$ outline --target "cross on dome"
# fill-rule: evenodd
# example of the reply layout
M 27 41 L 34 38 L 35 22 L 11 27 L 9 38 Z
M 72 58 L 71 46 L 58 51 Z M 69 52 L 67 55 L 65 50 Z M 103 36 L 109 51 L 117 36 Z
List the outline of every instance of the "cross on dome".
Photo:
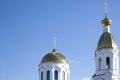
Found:
M 108 7 L 108 3 L 106 2 L 104 3 L 105 9 L 105 17 L 107 17 Z

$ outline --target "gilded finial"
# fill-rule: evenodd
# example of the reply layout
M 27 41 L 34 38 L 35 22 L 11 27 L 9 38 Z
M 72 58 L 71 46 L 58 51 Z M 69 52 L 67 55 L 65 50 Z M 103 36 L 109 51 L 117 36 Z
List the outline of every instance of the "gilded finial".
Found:
M 110 19 L 109 20 L 107 16 L 108 10 L 108 3 L 106 2 L 104 3 L 105 9 L 105 18 L 101 21 L 103 22 L 101 22 L 103 26 L 109 26 L 111 24 L 111 20 Z

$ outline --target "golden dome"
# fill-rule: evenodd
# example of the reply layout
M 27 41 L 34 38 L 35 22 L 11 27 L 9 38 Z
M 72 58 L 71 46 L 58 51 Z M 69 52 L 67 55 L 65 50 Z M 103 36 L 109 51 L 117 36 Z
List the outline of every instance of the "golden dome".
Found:
M 112 21 L 109 19 L 105 17 L 106 18 L 102 20 L 101 23 L 103 26 L 110 26 L 110 25 Z
M 55 51 L 57 50 L 53 49 L 52 53 L 49 53 L 44 56 L 41 62 L 42 63 L 50 63 L 48 62 L 61 63 L 68 64 L 67 60 L 66 60 L 65 56 L 64 56 L 61 54 Z
M 98 42 L 97 50 L 104 48 L 117 48 L 117 45 L 115 40 L 111 33 L 107 32 L 104 32 L 101 36 Z

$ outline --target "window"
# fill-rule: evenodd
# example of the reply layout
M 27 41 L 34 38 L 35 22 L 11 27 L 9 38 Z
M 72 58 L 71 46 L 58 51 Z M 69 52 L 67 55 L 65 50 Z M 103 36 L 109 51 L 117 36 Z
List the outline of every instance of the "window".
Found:
M 101 67 L 101 63 L 102 59 L 100 57 L 98 60 L 98 68 L 100 71 Z
M 106 57 L 106 61 L 107 69 L 110 69 L 110 58 L 108 57 Z
M 59 71 L 55 70 L 55 77 L 54 75 L 55 80 L 58 80 L 58 72 Z
M 62 76 L 63 79 L 61 80 L 65 80 L 65 71 L 63 71 L 62 74 L 63 78 Z
M 43 80 L 43 72 L 41 72 L 41 80 Z
M 50 80 L 50 71 L 48 69 L 47 74 L 47 80 Z

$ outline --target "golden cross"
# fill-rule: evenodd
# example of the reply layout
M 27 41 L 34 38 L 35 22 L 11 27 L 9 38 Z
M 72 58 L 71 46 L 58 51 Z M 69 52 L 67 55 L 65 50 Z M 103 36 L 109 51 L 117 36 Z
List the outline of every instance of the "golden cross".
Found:
M 54 37 L 54 49 L 56 49 L 56 37 Z

